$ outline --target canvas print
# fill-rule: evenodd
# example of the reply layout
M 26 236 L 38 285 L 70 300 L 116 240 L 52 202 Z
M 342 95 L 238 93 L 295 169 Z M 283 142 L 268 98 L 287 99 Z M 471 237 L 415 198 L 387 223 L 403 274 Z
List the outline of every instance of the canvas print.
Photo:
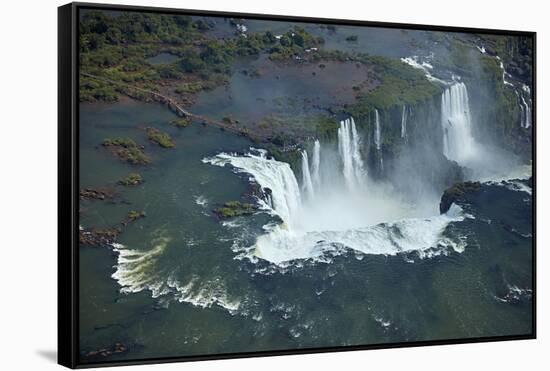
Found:
M 533 36 L 528 34 L 480 33 L 267 19 L 191 15 L 145 11 L 81 9 L 78 16 L 78 169 L 79 193 L 78 350 L 81 364 L 107 362 L 358 346 L 369 346 L 529 335 L 533 333 L 533 301 Z

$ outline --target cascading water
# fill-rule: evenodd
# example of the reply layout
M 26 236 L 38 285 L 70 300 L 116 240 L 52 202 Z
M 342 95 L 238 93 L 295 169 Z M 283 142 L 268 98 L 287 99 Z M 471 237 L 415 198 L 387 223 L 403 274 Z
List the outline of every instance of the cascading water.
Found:
M 379 151 L 381 148 L 381 131 L 380 126 L 379 115 L 378 110 L 375 110 L 375 125 L 374 142 L 377 150 Z
M 289 165 L 266 157 L 265 151 L 254 150 L 245 156 L 222 153 L 202 161 L 219 166 L 231 164 L 236 172 L 246 173 L 265 190 L 269 188 L 272 202 L 259 201 L 263 209 L 279 216 L 283 222 L 279 224 L 271 223 L 263 226 L 264 233 L 257 237 L 255 244 L 242 246 L 244 254 L 252 259 L 259 257 L 277 264 L 296 259 L 306 259 L 322 257 L 325 251 L 339 251 L 343 246 L 365 253 L 391 255 L 407 251 L 418 251 L 422 255 L 428 250 L 430 254 L 450 248 L 461 252 L 461 241 L 451 241 L 442 233 L 450 222 L 464 219 L 460 209 L 455 204 L 448 214 L 439 215 L 436 210 L 422 210 L 416 205 L 412 207 L 387 189 L 368 181 L 361 157 L 361 142 L 354 120 L 350 118 L 341 122 L 338 134 L 338 159 L 333 158 L 330 148 L 324 149 L 319 141 L 315 141 L 310 164 L 308 153 L 304 150 L 302 154 L 302 183 L 300 187 L 292 170 Z M 345 183 L 336 181 L 341 173 L 344 177 Z
M 313 197 L 314 195 L 314 189 L 311 175 L 310 171 L 307 151 L 303 150 L 302 153 L 302 189 L 307 193 L 305 194 L 309 197 Z
M 320 156 L 321 146 L 319 140 L 315 140 L 313 150 L 312 167 L 312 178 L 314 189 L 319 190 L 321 184 L 320 171 Z
M 345 181 L 349 189 L 354 190 L 363 184 L 364 174 L 364 167 L 360 152 L 361 142 L 360 138 L 357 132 L 355 123 L 353 117 L 340 122 L 340 127 L 338 130 L 338 143 L 339 151 L 343 166 L 343 173 Z
M 269 188 L 271 191 L 271 205 L 266 204 L 263 206 L 273 209 L 289 227 L 293 224 L 302 204 L 300 187 L 292 170 L 289 164 L 266 158 L 266 152 L 257 150 L 258 154 L 252 154 L 250 153 L 245 156 L 235 156 L 230 154 L 222 153 L 214 157 L 205 159 L 202 161 L 214 165 L 223 166 L 226 164 L 230 164 L 240 171 L 251 175 L 257 183 L 261 185 L 264 189 Z
M 529 128 L 531 125 L 531 110 L 528 103 L 527 102 L 524 97 L 523 94 L 519 94 L 521 100 L 520 105 L 522 117 L 521 116 L 521 121 L 520 123 L 522 128 Z
M 381 149 L 381 130 L 379 114 L 378 110 L 375 109 L 375 125 L 374 140 L 375 146 L 377 150 L 377 154 L 379 158 L 379 170 L 383 172 L 383 157 Z
M 406 138 L 407 134 L 407 108 L 404 104 L 403 106 L 402 112 L 401 127 L 401 138 Z
M 465 83 L 459 82 L 450 86 L 443 92 L 441 100 L 441 123 L 443 131 L 443 153 L 448 159 L 456 161 L 462 164 L 467 163 L 475 155 L 476 149 L 476 143 L 472 135 L 471 130 L 472 124 L 470 114 L 469 102 L 467 89 Z
M 500 68 L 501 68 L 502 72 L 502 77 L 503 83 L 505 86 L 509 86 L 513 87 L 514 85 L 507 80 L 506 77 L 509 77 L 510 75 L 506 70 L 503 62 L 499 56 L 494 57 L 498 60 Z

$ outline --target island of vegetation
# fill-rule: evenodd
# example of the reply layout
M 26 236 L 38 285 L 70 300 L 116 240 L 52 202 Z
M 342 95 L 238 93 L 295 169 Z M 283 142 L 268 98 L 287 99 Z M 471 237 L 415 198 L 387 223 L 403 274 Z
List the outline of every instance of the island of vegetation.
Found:
M 190 125 L 192 121 L 191 120 L 190 118 L 180 118 L 172 120 L 170 122 L 171 126 L 172 125 L 179 128 L 184 128 Z
M 132 210 L 128 212 L 128 213 L 125 220 L 121 223 L 125 226 L 132 222 L 136 221 L 142 218 L 146 217 L 146 215 L 145 211 L 140 211 Z
M 161 131 L 155 128 L 151 127 L 147 127 L 146 130 L 147 136 L 150 141 L 155 143 L 164 148 L 173 148 L 176 146 L 175 145 L 172 139 L 168 134 Z
M 214 209 L 214 214 L 221 218 L 225 219 L 226 218 L 230 218 L 240 216 L 252 215 L 256 212 L 257 208 L 254 204 L 248 203 L 243 203 L 239 201 L 229 201 L 224 203 L 221 207 Z
M 143 183 L 143 181 L 142 176 L 138 173 L 130 173 L 125 177 L 118 182 L 120 185 L 129 186 L 134 186 Z
M 111 153 L 118 157 L 120 160 L 128 162 L 135 165 L 146 165 L 151 162 L 150 158 L 145 154 L 143 146 L 139 146 L 135 141 L 129 138 L 106 138 L 102 143 L 103 146 L 109 149 Z

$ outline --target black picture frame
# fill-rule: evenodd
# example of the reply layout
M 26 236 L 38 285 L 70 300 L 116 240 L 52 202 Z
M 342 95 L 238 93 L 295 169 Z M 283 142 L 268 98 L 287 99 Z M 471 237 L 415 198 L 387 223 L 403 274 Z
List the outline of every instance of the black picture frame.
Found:
M 378 22 L 351 20 L 259 14 L 134 6 L 75 2 L 58 8 L 58 363 L 69 368 L 83 368 L 208 360 L 331 352 L 439 345 L 536 339 L 536 206 L 537 180 L 536 161 L 536 133 L 537 129 L 536 114 L 536 32 L 455 27 L 414 24 Z M 80 9 L 94 9 L 208 16 L 232 17 L 248 19 L 310 22 L 322 24 L 381 27 L 390 28 L 499 35 L 514 35 L 531 38 L 533 42 L 532 111 L 533 135 L 532 152 L 533 182 L 532 233 L 533 237 L 532 286 L 532 333 L 523 335 L 509 336 L 496 336 L 459 339 L 416 341 L 400 343 L 390 343 L 354 346 L 345 346 L 284 350 L 186 356 L 120 361 L 104 361 L 83 364 L 79 362 L 79 313 L 78 308 L 79 288 L 78 214 L 79 194 L 79 128 L 78 124 L 79 112 L 79 77 L 78 32 L 79 13 Z

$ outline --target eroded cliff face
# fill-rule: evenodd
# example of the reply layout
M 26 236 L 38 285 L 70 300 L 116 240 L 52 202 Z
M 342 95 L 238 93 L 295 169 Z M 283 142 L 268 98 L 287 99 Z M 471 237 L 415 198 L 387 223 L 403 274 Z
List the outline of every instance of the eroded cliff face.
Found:
M 434 63 L 438 68 L 445 69 L 458 76 L 467 85 L 469 90 L 474 136 L 484 143 L 508 150 L 521 157 L 527 163 L 531 157 L 533 125 L 533 103 L 532 98 L 533 76 L 533 46 L 531 37 L 492 35 L 469 35 L 456 38 L 449 42 L 449 47 L 453 52 Z
M 434 191 L 439 192 L 453 184 L 464 179 L 464 171 L 458 163 L 444 156 L 444 141 L 445 133 L 442 125 L 441 94 L 437 94 L 430 98 L 412 105 L 396 105 L 384 110 L 375 110 L 373 114 L 361 121 L 360 127 L 366 134 L 366 144 L 364 151 L 370 176 L 375 179 L 391 181 L 395 187 L 405 192 L 414 194 L 426 184 L 430 184 Z

